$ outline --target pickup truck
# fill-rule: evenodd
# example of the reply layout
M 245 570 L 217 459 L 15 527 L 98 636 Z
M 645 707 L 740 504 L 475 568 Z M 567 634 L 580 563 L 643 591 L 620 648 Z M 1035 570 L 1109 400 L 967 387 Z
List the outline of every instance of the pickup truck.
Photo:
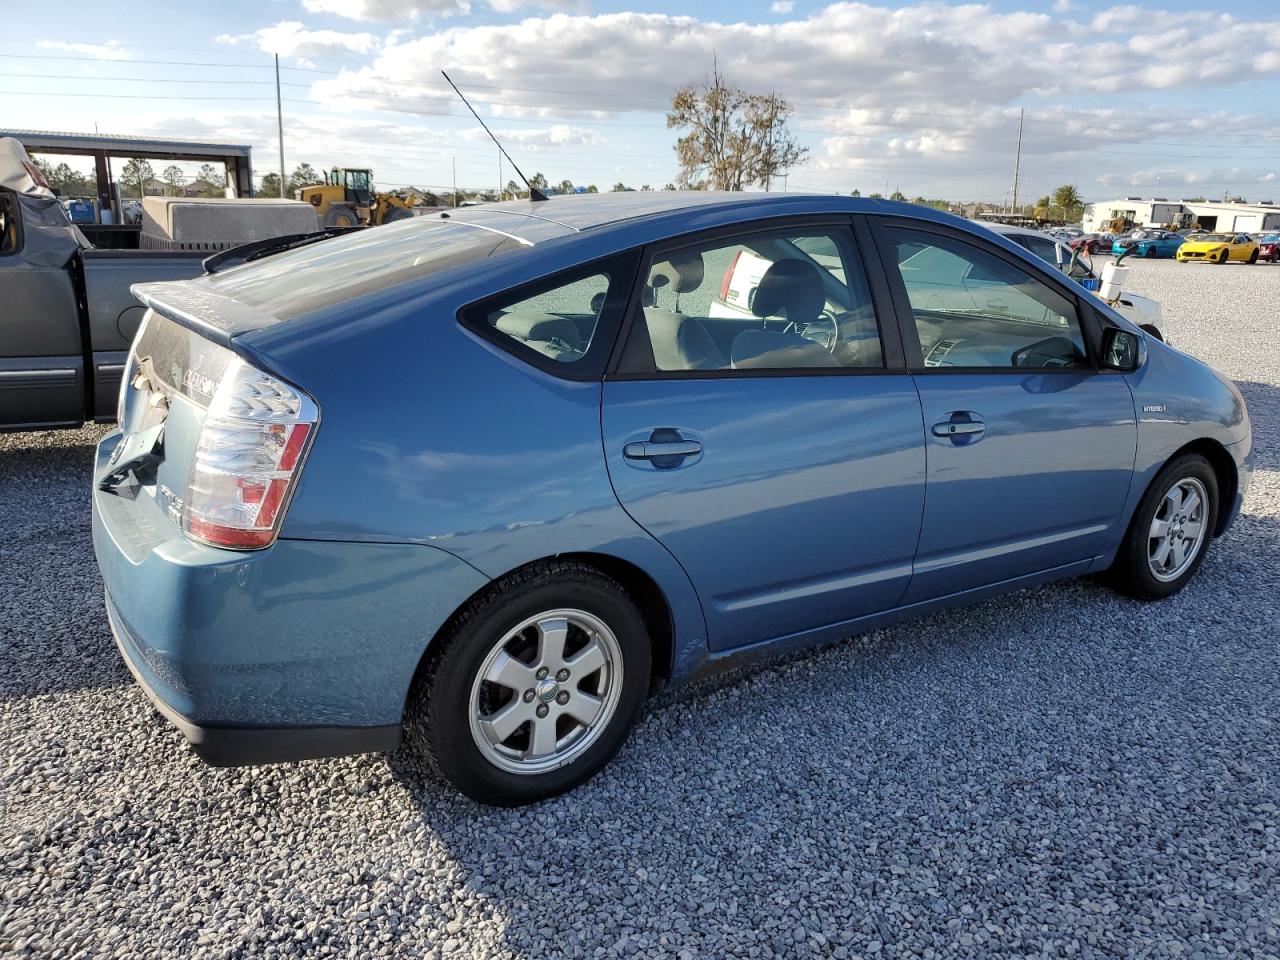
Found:
M 89 420 L 110 421 L 115 419 L 120 380 L 129 348 L 145 309 L 129 292 L 136 282 L 189 279 L 202 273 L 203 251 L 96 250 L 87 242 L 17 140 L 0 138 L 0 431 L 78 426 Z

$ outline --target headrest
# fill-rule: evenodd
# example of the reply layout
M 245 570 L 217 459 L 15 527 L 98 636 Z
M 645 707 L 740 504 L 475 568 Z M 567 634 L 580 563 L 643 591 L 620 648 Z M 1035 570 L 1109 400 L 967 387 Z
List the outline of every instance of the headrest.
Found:
M 752 312 L 760 318 L 785 315 L 789 321 L 807 323 L 817 319 L 825 306 L 826 298 L 821 275 L 813 264 L 799 259 L 784 259 L 771 264 L 761 279 L 751 303 Z
M 648 284 L 655 289 L 669 287 L 676 293 L 686 293 L 697 289 L 703 281 L 704 271 L 703 259 L 700 253 L 695 251 L 678 253 L 667 259 L 655 263 L 650 272 Z

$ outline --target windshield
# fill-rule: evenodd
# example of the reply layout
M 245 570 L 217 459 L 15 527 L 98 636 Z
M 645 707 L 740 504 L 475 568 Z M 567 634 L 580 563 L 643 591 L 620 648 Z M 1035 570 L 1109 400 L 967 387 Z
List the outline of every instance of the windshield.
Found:
M 370 185 L 370 172 L 366 170 L 347 170 L 346 175 L 347 181 L 346 186 L 353 190 L 368 190 Z
M 336 237 L 214 274 L 208 281 L 214 291 L 285 319 L 472 262 L 529 248 L 523 242 L 508 235 L 453 221 L 435 221 L 416 218 Z
M 1206 234 L 1197 236 L 1193 238 L 1199 242 L 1230 242 L 1232 238 L 1230 235 L 1220 234 Z

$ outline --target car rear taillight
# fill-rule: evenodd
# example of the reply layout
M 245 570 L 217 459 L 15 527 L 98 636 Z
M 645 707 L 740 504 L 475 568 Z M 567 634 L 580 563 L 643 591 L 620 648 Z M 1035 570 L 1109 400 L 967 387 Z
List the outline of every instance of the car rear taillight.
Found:
M 216 546 L 243 550 L 264 548 L 274 542 L 318 422 L 318 411 L 314 403 L 297 389 L 237 358 L 230 361 L 216 386 L 199 437 L 181 508 L 183 529 L 191 538 Z
M 743 254 L 740 249 L 735 255 L 731 263 L 723 276 L 720 292 L 720 300 L 727 302 L 732 285 L 733 278 L 737 268 L 739 260 Z

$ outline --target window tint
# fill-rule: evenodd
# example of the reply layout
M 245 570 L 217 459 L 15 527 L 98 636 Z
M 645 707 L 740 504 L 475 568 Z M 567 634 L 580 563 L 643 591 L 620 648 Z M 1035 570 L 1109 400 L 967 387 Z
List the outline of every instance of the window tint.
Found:
M 1074 303 L 1025 270 L 964 241 L 910 229 L 889 229 L 899 270 L 909 299 L 926 367 L 1007 368 L 1088 367 L 1087 353 Z
M 13 254 L 18 248 L 18 225 L 16 217 L 16 205 L 11 195 L 5 191 L 0 191 L 0 255 Z
M 865 274 L 853 254 L 851 233 L 837 228 L 750 234 L 737 241 L 724 238 L 653 257 L 645 267 L 644 309 L 633 330 L 633 340 L 646 334 L 652 351 L 652 366 L 644 358 L 642 366 L 657 371 L 877 368 L 883 365 L 879 331 Z
M 1059 266 L 1057 256 L 1057 245 L 1052 239 L 1027 236 L 1021 236 L 1021 241 L 1031 252 L 1056 268 Z
M 496 331 L 524 346 L 560 363 L 571 363 L 581 358 L 590 346 L 604 308 L 610 282 L 609 275 L 597 273 L 530 296 L 504 303 L 500 301 L 486 309 L 483 322 Z

